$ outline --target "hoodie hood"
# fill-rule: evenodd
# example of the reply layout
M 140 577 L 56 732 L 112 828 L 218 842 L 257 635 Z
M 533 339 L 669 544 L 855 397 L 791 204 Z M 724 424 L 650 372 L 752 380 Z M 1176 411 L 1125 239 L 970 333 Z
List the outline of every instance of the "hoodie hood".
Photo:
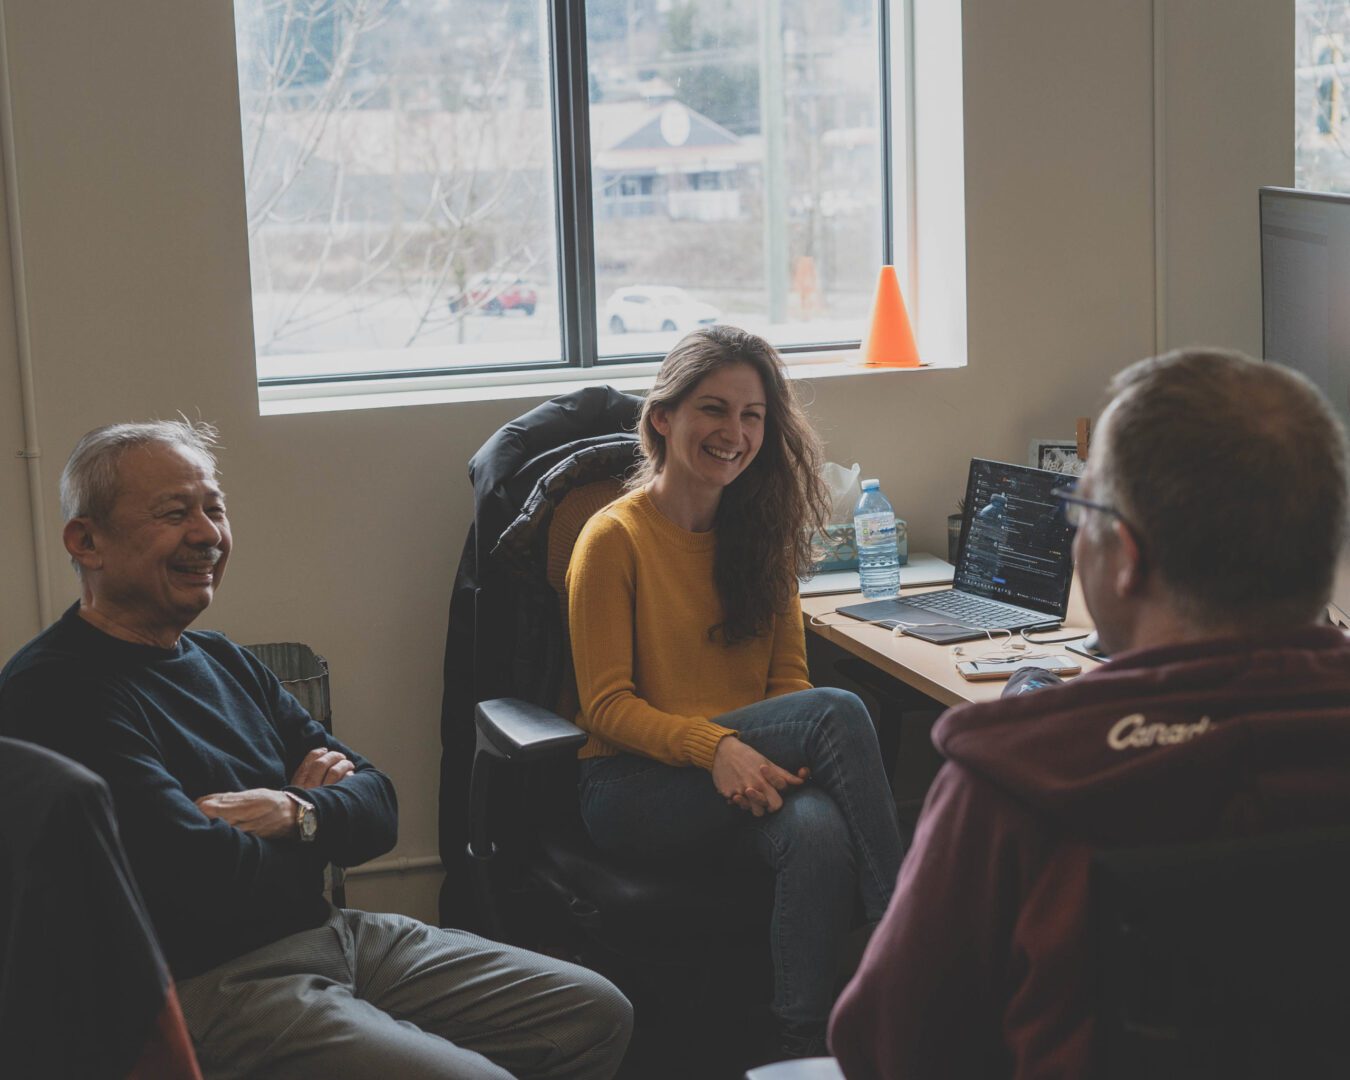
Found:
M 1175 841 L 1343 822 L 1350 811 L 1350 644 L 1341 632 L 1329 627 L 1312 627 L 1256 640 L 1222 640 L 1126 653 L 1058 688 L 949 710 L 934 728 L 934 743 L 948 757 L 1046 818 L 1057 831 L 1098 844 L 1121 845 L 1170 836 Z

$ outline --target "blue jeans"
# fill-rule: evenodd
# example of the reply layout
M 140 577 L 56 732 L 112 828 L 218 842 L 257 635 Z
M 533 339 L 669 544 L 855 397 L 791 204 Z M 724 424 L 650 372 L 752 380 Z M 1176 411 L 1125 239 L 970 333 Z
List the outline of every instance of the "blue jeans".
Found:
M 724 837 L 770 867 L 776 879 L 770 944 L 774 967 L 774 1014 L 787 1023 L 815 1023 L 828 1017 L 836 963 L 851 922 L 855 895 L 860 893 L 866 920 L 876 922 L 883 916 L 894 888 L 903 852 L 893 800 L 871 719 L 860 699 L 847 691 L 819 688 L 773 698 L 717 717 L 715 722 L 738 731 L 743 741 L 789 772 L 807 765 L 812 775 L 805 785 L 785 792 L 783 809 L 759 818 L 727 804 L 704 769 L 674 767 L 631 753 L 582 761 L 580 789 L 582 816 L 594 842 L 603 850 L 630 857 L 648 859 L 704 851 Z

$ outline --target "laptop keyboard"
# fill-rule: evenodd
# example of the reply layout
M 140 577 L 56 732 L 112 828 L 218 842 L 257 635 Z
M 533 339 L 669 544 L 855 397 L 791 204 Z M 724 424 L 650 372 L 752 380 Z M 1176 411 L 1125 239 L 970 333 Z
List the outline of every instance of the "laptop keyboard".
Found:
M 1013 628 L 1041 622 L 1051 623 L 1056 621 L 1053 616 L 1034 612 L 998 601 L 953 590 L 942 590 L 904 597 L 904 602 L 928 612 L 950 618 L 954 622 L 973 627 L 992 629 Z

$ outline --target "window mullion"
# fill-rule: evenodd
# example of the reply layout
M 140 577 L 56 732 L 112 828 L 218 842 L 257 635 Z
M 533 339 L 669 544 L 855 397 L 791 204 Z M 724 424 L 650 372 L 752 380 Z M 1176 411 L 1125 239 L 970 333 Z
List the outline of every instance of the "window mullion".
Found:
M 569 366 L 592 367 L 597 357 L 596 302 L 586 23 L 584 0 L 550 0 L 554 118 L 554 152 L 557 199 L 557 238 L 559 258 L 559 297 L 564 360 Z
M 886 263 L 896 266 L 913 317 L 917 316 L 919 282 L 917 262 L 916 147 L 916 113 L 917 107 L 915 33 L 915 0 L 878 0 L 880 20 L 884 27 L 881 34 L 883 101 L 883 196 L 887 226 L 883 244 Z
M 876 19 L 879 55 L 879 109 L 882 233 L 882 265 L 895 265 L 894 242 L 895 226 L 893 188 L 893 148 L 895 133 L 893 122 L 891 33 L 889 0 L 877 0 Z

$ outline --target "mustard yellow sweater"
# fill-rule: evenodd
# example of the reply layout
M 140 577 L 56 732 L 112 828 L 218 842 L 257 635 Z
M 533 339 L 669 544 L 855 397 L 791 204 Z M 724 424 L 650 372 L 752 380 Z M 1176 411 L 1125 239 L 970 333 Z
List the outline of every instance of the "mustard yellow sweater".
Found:
M 713 577 L 715 532 L 690 533 L 662 516 L 644 490 L 623 495 L 591 518 L 577 540 L 566 575 L 569 631 L 580 707 L 577 723 L 591 735 L 578 755 L 584 758 L 632 751 L 674 765 L 694 764 L 710 770 L 717 743 L 731 731 L 710 719 L 731 710 L 794 691 L 809 689 L 802 614 L 796 597 L 789 612 L 778 616 L 769 634 L 729 647 L 708 637 L 708 629 L 723 620 Z

